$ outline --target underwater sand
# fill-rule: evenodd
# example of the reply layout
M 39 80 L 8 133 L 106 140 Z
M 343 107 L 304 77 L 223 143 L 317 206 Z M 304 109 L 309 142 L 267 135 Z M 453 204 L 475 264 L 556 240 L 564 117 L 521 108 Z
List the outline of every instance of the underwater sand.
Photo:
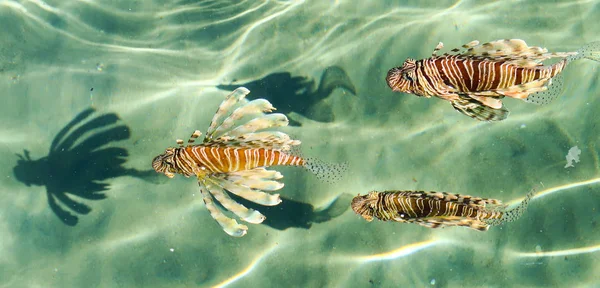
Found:
M 0 204 L 0 287 L 329 287 L 590 287 L 599 285 L 600 233 L 599 151 L 600 63 L 584 60 L 573 62 L 564 72 L 564 94 L 546 107 L 511 99 L 504 101 L 512 114 L 501 123 L 481 123 L 455 112 L 448 102 L 391 92 L 384 81 L 386 71 L 408 58 L 427 58 L 439 41 L 444 41 L 446 51 L 476 39 L 483 42 L 506 38 L 520 38 L 553 51 L 573 51 L 587 43 L 600 40 L 600 2 L 435 1 L 433 6 L 416 1 L 364 3 L 345 1 L 21 1 L 0 1 L 0 19 L 3 29 L 0 46 L 0 89 L 3 101 L 0 107 L 0 159 L 2 200 Z M 282 210 L 272 209 L 272 225 L 252 225 L 244 238 L 232 238 L 223 232 L 204 207 L 195 180 L 179 176 L 172 179 L 149 177 L 150 161 L 178 138 L 186 139 L 196 128 L 204 132 L 220 102 L 229 93 L 215 86 L 251 82 L 282 71 L 313 80 L 316 88 L 324 70 L 333 66 L 343 69 L 356 89 L 356 96 L 345 89 L 334 89 L 328 97 L 307 107 L 291 106 L 291 119 L 302 125 L 283 129 L 303 142 L 303 154 L 334 163 L 348 160 L 350 168 L 343 181 L 328 185 L 301 168 L 283 168 Z M 141 173 L 99 181 L 110 185 L 103 200 L 72 199 L 91 208 L 87 216 L 62 207 L 79 221 L 67 226 L 48 205 L 47 185 L 56 191 L 85 176 L 86 167 L 44 166 L 43 160 L 61 129 L 90 106 L 97 110 L 90 118 L 115 112 L 131 133 L 124 140 L 111 142 L 105 147 L 120 147 L 129 151 L 124 166 Z M 365 221 L 349 209 L 351 196 L 373 190 L 428 190 L 452 192 L 511 201 L 519 199 L 536 186 L 539 191 L 522 218 L 484 233 L 464 228 L 429 229 L 416 225 Z M 272 83 L 283 98 L 307 96 L 284 83 Z M 580 162 L 565 170 L 566 156 L 572 145 L 581 148 Z M 81 157 L 76 153 L 56 154 L 49 164 L 64 163 L 66 157 Z M 25 148 L 31 154 L 28 168 L 17 163 Z M 14 174 L 18 165 L 26 174 Z

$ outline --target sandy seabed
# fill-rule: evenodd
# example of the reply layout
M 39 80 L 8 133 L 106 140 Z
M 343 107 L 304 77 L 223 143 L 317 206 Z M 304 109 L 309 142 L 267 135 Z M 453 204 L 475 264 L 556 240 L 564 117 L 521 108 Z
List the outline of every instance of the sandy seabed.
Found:
M 600 64 L 586 59 L 573 62 L 564 72 L 564 94 L 548 105 L 539 106 L 512 99 L 504 101 L 512 115 L 501 123 L 481 123 L 455 112 L 447 102 L 392 92 L 385 83 L 386 71 L 408 58 L 427 58 L 440 40 L 448 50 L 477 39 L 483 42 L 514 37 L 553 51 L 574 51 L 587 43 L 600 40 L 600 2 L 436 1 L 433 6 L 416 1 L 379 1 L 377 5 L 345 1 L 1 1 L 0 86 L 3 101 L 0 107 L 0 180 L 0 287 L 323 287 L 589 287 L 598 285 L 600 238 L 597 223 L 600 219 L 598 123 Z M 263 210 L 269 221 L 262 225 L 252 225 L 244 238 L 233 238 L 222 232 L 202 203 L 195 180 L 179 177 L 169 180 L 149 170 L 151 159 L 197 129 L 204 132 L 229 86 L 248 85 L 254 98 L 268 97 L 295 124 L 282 130 L 303 141 L 302 154 L 333 163 L 348 161 L 349 167 L 343 180 L 333 184 L 321 181 L 302 168 L 283 167 L 282 205 Z M 464 228 L 429 229 L 416 225 L 365 221 L 349 209 L 350 197 L 373 190 L 434 190 L 516 201 L 536 186 L 539 191 L 522 218 L 484 233 Z M 567 151 L 574 146 L 581 148 L 580 163 L 565 169 Z M 71 123 L 75 126 L 68 133 L 60 132 Z M 326 89 L 325 81 L 337 88 Z

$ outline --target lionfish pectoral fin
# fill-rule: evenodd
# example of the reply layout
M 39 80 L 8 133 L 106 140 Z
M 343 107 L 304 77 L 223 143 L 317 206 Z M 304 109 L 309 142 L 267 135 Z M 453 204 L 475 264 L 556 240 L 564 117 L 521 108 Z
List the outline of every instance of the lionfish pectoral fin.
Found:
M 548 90 L 546 86 L 551 84 L 552 82 L 550 78 L 543 78 L 540 79 L 521 84 L 511 86 L 506 88 L 498 89 L 493 90 L 493 92 L 509 97 L 520 99 L 526 99 L 530 94 L 544 91 Z
M 475 219 L 471 218 L 467 218 L 455 216 L 450 216 L 446 217 L 433 217 L 421 219 L 416 219 L 414 223 L 430 228 L 436 228 L 450 226 L 456 226 L 467 227 L 475 230 L 482 231 L 486 231 L 489 229 L 490 225 L 482 221 Z
M 496 109 L 501 109 L 503 105 L 502 100 L 496 97 L 492 97 L 480 96 L 476 94 L 466 94 L 468 95 L 472 98 L 478 101 L 482 104 L 489 107 Z
M 241 171 L 228 174 L 221 178 L 215 179 L 221 187 L 234 194 L 247 200 L 266 206 L 275 206 L 282 202 L 279 194 L 270 194 L 262 191 L 262 190 L 273 191 L 281 189 L 284 185 L 276 180 L 281 178 L 282 176 L 279 172 L 267 170 L 263 168 L 256 168 L 251 170 Z
M 199 180 L 200 189 L 203 200 L 212 217 L 222 228 L 225 232 L 231 236 L 238 237 L 244 236 L 247 232 L 248 227 L 240 224 L 235 220 L 228 217 L 216 206 L 210 193 L 204 185 Z
M 236 185 L 242 185 L 249 188 L 264 191 L 275 191 L 280 189 L 284 187 L 284 184 L 276 180 L 283 178 L 282 174 L 277 171 L 267 170 L 263 167 L 259 167 L 254 169 L 232 172 L 227 174 L 224 179 Z
M 452 106 L 458 111 L 472 118 L 476 119 L 480 121 L 500 121 L 505 119 L 509 116 L 509 110 L 503 107 L 498 109 L 493 108 L 485 105 L 473 98 L 469 97 L 463 97 L 451 101 Z
M 410 222 L 429 228 L 440 228 L 445 226 L 443 223 L 443 221 L 432 219 L 415 219 L 411 221 L 407 221 L 410 223 Z
M 236 104 L 240 102 L 245 103 L 248 101 L 244 99 L 250 92 L 247 88 L 243 87 L 239 87 L 229 94 L 226 98 L 220 105 L 213 118 L 205 136 L 204 143 L 212 140 L 215 135 L 216 130 L 221 126 L 230 112 Z
M 256 210 L 250 209 L 239 203 L 230 198 L 220 185 L 219 186 L 218 181 L 213 180 L 208 177 L 205 182 L 207 188 L 215 199 L 226 209 L 230 211 L 241 219 L 249 223 L 258 224 L 263 222 L 267 218 Z
M 264 112 L 271 112 L 274 110 L 276 110 L 268 100 L 264 99 L 256 99 L 249 102 L 245 101 L 241 106 L 237 108 L 216 128 L 214 132 L 214 136 L 218 137 L 220 135 L 227 135 L 227 132 L 231 131 L 233 126 L 235 126 L 237 121 L 245 117 L 250 116 L 254 118 L 256 117 L 265 116 Z

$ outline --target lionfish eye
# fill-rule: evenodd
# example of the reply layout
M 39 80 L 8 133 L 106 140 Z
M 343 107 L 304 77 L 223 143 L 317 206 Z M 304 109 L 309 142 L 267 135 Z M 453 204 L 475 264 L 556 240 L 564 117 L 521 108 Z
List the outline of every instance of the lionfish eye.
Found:
M 410 73 L 403 73 L 403 75 L 402 75 L 405 80 L 409 81 L 413 81 L 413 78 L 408 74 Z

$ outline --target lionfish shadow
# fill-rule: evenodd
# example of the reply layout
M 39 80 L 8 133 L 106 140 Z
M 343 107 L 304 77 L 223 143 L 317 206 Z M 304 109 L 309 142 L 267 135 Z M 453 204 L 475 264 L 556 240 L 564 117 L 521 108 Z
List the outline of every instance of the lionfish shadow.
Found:
M 241 86 L 243 86 L 254 92 L 247 96 L 251 100 L 262 98 L 269 100 L 279 112 L 287 115 L 291 112 L 295 112 L 313 120 L 321 122 L 330 122 L 335 120 L 330 105 L 326 100 L 336 88 L 342 88 L 353 95 L 356 95 L 356 89 L 347 74 L 342 68 L 336 66 L 332 66 L 325 69 L 322 74 L 319 84 L 315 85 L 315 80 L 307 77 L 301 76 L 292 77 L 291 73 L 287 72 L 273 73 L 268 75 L 261 79 L 241 84 L 218 85 L 217 88 L 224 90 L 231 91 Z M 290 125 L 299 126 L 298 122 L 291 120 Z
M 42 158 L 32 161 L 29 150 L 25 150 L 23 155 L 16 155 L 20 158 L 13 170 L 16 179 L 28 186 L 33 185 L 46 186 L 47 200 L 51 209 L 64 224 L 74 227 L 78 222 L 78 217 L 67 210 L 83 215 L 90 213 L 91 209 L 88 205 L 72 199 L 69 195 L 88 200 L 99 200 L 107 198 L 103 191 L 109 189 L 109 184 L 101 182 L 109 179 L 124 176 L 133 176 L 147 181 L 156 183 L 160 181 L 157 174 L 152 170 L 141 171 L 123 167 L 128 153 L 126 149 L 118 147 L 104 147 L 113 142 L 129 139 L 131 130 L 126 126 L 117 124 L 119 117 L 113 113 L 103 114 L 83 123 L 95 110 L 91 108 L 80 113 L 58 133 L 51 143 L 49 154 Z
M 332 202 L 324 207 L 315 208 L 312 204 L 302 202 L 294 200 L 281 196 L 282 202 L 275 206 L 264 206 L 252 202 L 237 196 L 231 193 L 227 193 L 237 202 L 248 207 L 259 211 L 267 218 L 261 223 L 277 230 L 285 230 L 289 228 L 297 228 L 310 229 L 313 223 L 322 223 L 333 219 L 341 215 L 349 209 L 349 203 L 353 197 L 350 194 L 344 193 L 335 198 Z

